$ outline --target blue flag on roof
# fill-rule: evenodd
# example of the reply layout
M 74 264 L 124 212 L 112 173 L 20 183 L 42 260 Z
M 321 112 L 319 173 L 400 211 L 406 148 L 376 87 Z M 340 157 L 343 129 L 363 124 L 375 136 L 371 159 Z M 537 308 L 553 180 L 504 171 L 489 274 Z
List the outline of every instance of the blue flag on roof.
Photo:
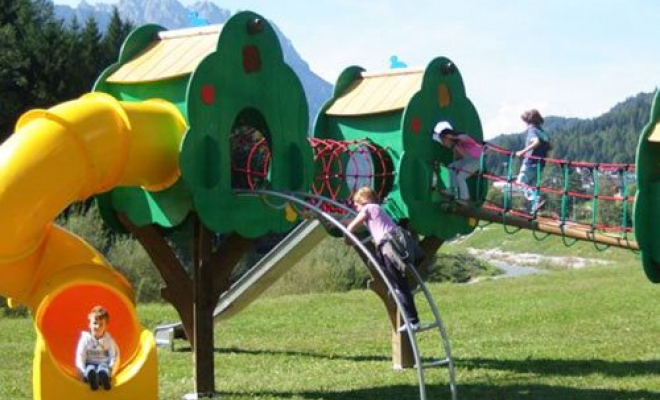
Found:
M 390 67 L 391 69 L 398 68 L 406 68 L 407 66 L 408 65 L 404 62 L 399 60 L 397 56 L 395 55 L 394 55 L 390 57 Z
M 198 27 L 205 26 L 209 25 L 209 21 L 207 19 L 199 17 L 199 15 L 197 11 L 191 11 L 189 14 L 189 26 L 192 27 Z

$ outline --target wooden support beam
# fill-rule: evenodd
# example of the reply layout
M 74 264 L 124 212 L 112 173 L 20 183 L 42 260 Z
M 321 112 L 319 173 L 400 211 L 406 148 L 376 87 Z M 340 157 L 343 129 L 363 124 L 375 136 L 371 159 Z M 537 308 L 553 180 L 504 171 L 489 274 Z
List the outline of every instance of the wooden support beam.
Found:
M 213 313 L 220 294 L 229 289 L 231 273 L 243 255 L 250 247 L 253 241 L 234 234 L 229 235 L 213 250 L 213 233 L 204 226 L 195 215 L 193 242 L 193 266 L 194 330 L 195 390 L 196 398 L 208 398 L 215 397 L 214 338 L 214 322 Z
M 215 397 L 214 337 L 213 310 L 218 297 L 213 297 L 213 270 L 210 262 L 212 250 L 211 243 L 211 233 L 204 226 L 195 214 L 194 219 L 193 250 L 193 318 L 194 322 L 193 337 L 194 366 L 195 370 L 195 390 L 196 398 L 208 398 Z
M 192 280 L 159 229 L 153 225 L 148 225 L 140 227 L 136 226 L 122 213 L 117 216 L 121 222 L 128 230 L 141 244 L 159 271 L 165 283 L 165 287 L 161 288 L 161 294 L 164 299 L 174 306 L 180 318 L 187 337 L 191 339 L 191 344 L 194 348 L 193 335 L 193 321 Z
M 444 242 L 444 240 L 438 237 L 434 236 L 426 236 L 420 241 L 420 245 L 424 251 L 425 257 L 417 268 L 418 271 L 423 277 L 429 273 L 429 269 L 432 267 L 432 263 L 435 258 L 434 257 Z
M 215 352 L 213 340 L 214 328 L 213 313 L 220 294 L 229 289 L 231 273 L 243 255 L 250 247 L 253 241 L 234 234 L 229 235 L 214 249 L 213 244 L 213 232 L 206 229 L 197 216 L 192 214 L 194 228 L 192 243 L 192 263 L 190 276 L 158 227 L 151 225 L 141 227 L 135 226 L 125 215 L 119 214 L 119 220 L 143 246 L 158 269 L 165 283 L 165 287 L 161 291 L 163 298 L 172 304 L 180 316 L 185 333 L 191 344 L 194 359 L 195 391 L 185 397 L 193 399 L 216 397 L 214 381 L 214 356 Z
M 231 274 L 244 254 L 250 249 L 255 241 L 235 234 L 230 234 L 218 248 L 212 251 L 209 262 L 213 266 L 212 287 L 213 297 L 217 300 L 221 294 L 228 290 L 231 285 Z

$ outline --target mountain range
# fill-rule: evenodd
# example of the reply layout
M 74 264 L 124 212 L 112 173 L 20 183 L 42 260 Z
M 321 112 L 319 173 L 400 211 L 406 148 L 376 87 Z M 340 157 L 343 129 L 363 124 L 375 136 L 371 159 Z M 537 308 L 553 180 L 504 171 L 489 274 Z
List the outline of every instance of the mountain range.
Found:
M 553 137 L 554 157 L 567 157 L 574 160 L 606 162 L 634 162 L 636 140 L 640 129 L 647 123 L 652 93 L 641 93 L 614 106 L 611 110 L 596 118 L 588 119 L 553 117 L 546 118 L 545 128 Z M 93 16 L 101 29 L 105 29 L 116 6 L 122 18 L 131 22 L 136 26 L 148 23 L 155 23 L 170 29 L 184 28 L 198 23 L 223 24 L 232 16 L 231 12 L 218 6 L 210 1 L 200 1 L 187 7 L 177 0 L 121 0 L 115 4 L 100 3 L 92 5 L 83 1 L 75 8 L 63 5 L 54 5 L 56 15 L 68 22 L 75 16 L 80 23 Z M 314 73 L 296 50 L 291 42 L 277 26 L 276 21 L 270 21 L 276 31 L 282 47 L 285 61 L 295 70 L 302 83 L 309 103 L 310 128 L 313 126 L 317 113 L 332 93 L 332 85 Z M 505 134 L 494 138 L 492 142 L 513 149 L 522 147 L 524 136 L 520 134 Z
M 102 31 L 108 25 L 112 12 L 113 6 L 117 8 L 122 19 L 129 21 L 134 25 L 138 26 L 149 23 L 154 23 L 169 29 L 176 29 L 188 27 L 198 23 L 221 24 L 226 22 L 232 14 L 229 10 L 223 9 L 208 1 L 201 1 L 189 6 L 185 6 L 177 0 L 120 0 L 118 4 L 99 3 L 92 5 L 83 0 L 76 8 L 65 5 L 54 5 L 55 14 L 65 21 L 70 21 L 75 17 L 82 22 L 93 16 Z M 273 25 L 281 44 L 285 61 L 296 73 L 300 79 L 308 100 L 309 108 L 310 126 L 312 126 L 319 110 L 332 94 L 332 85 L 314 73 L 296 50 L 291 42 L 277 26 L 274 21 L 268 21 Z

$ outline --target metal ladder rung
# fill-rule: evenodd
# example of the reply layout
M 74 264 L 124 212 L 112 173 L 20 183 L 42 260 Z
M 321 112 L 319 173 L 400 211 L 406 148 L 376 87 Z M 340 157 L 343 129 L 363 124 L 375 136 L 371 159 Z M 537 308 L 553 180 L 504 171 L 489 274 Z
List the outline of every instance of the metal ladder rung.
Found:
M 443 359 L 434 361 L 427 363 L 422 364 L 422 369 L 425 369 L 439 367 L 449 365 L 450 361 L 448 357 Z
M 439 327 L 441 325 L 437 322 L 435 322 L 425 326 L 421 326 L 418 328 L 413 330 L 414 333 L 418 333 L 426 331 L 435 328 Z M 400 332 L 405 332 L 407 329 L 407 325 L 403 325 L 397 330 Z
M 436 322 L 429 324 L 421 327 L 414 332 L 418 333 L 423 332 L 431 329 L 440 327 L 440 326 L 439 322 Z

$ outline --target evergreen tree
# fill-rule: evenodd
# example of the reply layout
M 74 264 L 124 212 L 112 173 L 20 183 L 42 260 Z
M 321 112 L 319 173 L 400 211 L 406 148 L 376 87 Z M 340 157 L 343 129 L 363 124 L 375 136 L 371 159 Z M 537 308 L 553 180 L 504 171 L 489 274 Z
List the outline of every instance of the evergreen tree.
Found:
M 14 123 L 19 115 L 30 108 L 49 106 L 59 94 L 64 85 L 61 80 L 61 74 L 63 55 L 58 49 L 64 31 L 61 23 L 54 18 L 52 3 L 46 0 L 1 0 L 0 6 L 0 141 L 12 132 Z
M 133 28 L 132 22 L 122 20 L 117 7 L 113 7 L 111 18 L 103 41 L 103 45 L 105 53 L 106 66 L 116 62 L 122 45 L 125 39 Z
M 87 90 L 90 90 L 94 79 L 102 69 L 106 66 L 105 53 L 102 43 L 102 36 L 95 18 L 89 17 L 85 23 L 80 42 L 80 51 L 84 64 L 79 66 L 84 70 L 88 86 Z
M 18 16 L 18 9 L 20 2 L 9 1 L 10 5 L 4 4 L 0 9 L 0 123 L 0 141 L 10 133 L 15 117 L 24 108 L 24 94 L 27 90 L 28 80 L 23 71 L 30 65 L 25 53 L 20 50 L 18 31 L 9 21 L 16 21 Z
M 47 108 L 63 101 L 75 98 L 90 90 L 95 80 L 104 68 L 116 61 L 119 49 L 125 38 L 132 28 L 131 24 L 121 20 L 115 8 L 107 36 L 103 37 L 95 20 L 89 18 L 82 29 L 77 19 L 73 20 L 70 25 L 66 26 L 54 16 L 52 3 L 48 0 L 0 0 L 0 143 L 12 132 L 16 121 L 21 114 L 31 108 Z
M 65 46 L 68 55 L 67 62 L 67 78 L 68 82 L 67 91 L 63 98 L 66 99 L 74 98 L 90 89 L 89 78 L 89 74 L 86 68 L 80 67 L 86 65 L 87 61 L 81 51 L 82 43 L 82 28 L 76 16 L 74 16 L 69 25 L 67 38 Z

